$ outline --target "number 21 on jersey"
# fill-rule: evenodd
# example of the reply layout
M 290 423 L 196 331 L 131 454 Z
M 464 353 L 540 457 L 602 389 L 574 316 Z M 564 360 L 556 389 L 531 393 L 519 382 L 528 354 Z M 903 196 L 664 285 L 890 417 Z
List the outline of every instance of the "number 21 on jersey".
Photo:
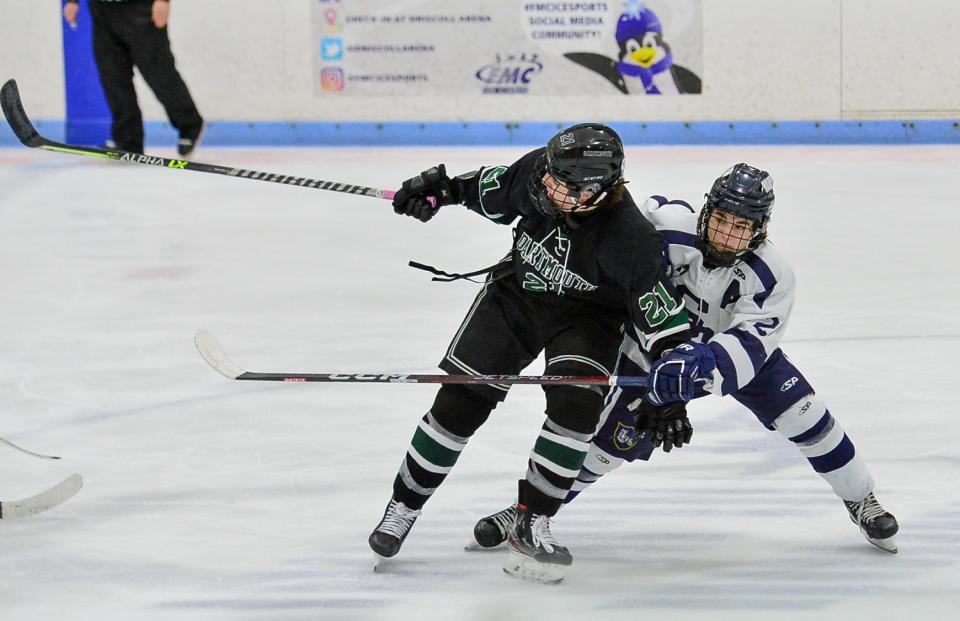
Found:
M 657 327 L 669 319 L 677 310 L 681 306 L 681 302 L 678 301 L 667 291 L 662 282 L 657 282 L 654 290 L 645 294 L 639 298 L 639 305 L 644 314 L 644 318 L 650 327 Z

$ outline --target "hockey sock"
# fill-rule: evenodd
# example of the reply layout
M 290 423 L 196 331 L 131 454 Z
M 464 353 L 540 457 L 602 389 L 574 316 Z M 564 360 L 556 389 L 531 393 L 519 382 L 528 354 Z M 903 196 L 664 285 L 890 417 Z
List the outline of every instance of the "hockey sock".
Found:
M 471 436 L 487 418 L 496 404 L 479 396 L 473 391 L 461 386 L 444 386 L 439 391 L 431 411 L 424 415 L 418 425 L 394 482 L 394 498 L 412 509 L 420 509 L 441 484 L 455 464 Z
M 589 447 L 589 434 L 578 433 L 561 427 L 548 420 L 544 424 L 529 457 L 526 480 L 539 494 L 532 494 L 530 506 L 535 513 L 551 516 L 555 514 L 568 494 L 579 474 Z
M 625 460 L 607 453 L 598 447 L 595 443 L 591 443 L 586 457 L 578 475 L 565 499 L 564 504 L 571 503 L 579 494 L 606 474 L 621 466 Z
M 812 393 L 792 406 L 774 422 L 775 429 L 794 443 L 813 468 L 831 487 L 837 496 L 845 500 L 861 500 L 873 490 L 875 483 L 869 471 L 856 453 L 856 449 L 840 424 L 830 413 L 823 402 Z
M 529 458 L 526 479 L 530 488 L 532 501 L 531 508 L 535 513 L 552 516 L 559 510 L 579 474 L 588 450 L 590 441 L 596 428 L 603 404 L 603 396 L 596 391 L 572 386 L 545 387 L 548 420 L 543 425 Z

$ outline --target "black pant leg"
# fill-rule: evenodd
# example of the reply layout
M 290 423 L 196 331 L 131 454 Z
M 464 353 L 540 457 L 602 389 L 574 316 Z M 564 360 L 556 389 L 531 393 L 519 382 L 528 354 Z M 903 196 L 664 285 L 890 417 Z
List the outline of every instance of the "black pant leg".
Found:
M 517 374 L 535 359 L 543 348 L 538 321 L 543 320 L 543 316 L 533 309 L 513 277 L 497 281 L 488 278 L 452 341 L 439 367 L 450 374 L 488 375 Z M 499 402 L 504 400 L 509 389 L 508 385 L 469 385 L 469 389 L 481 394 L 484 398 Z
M 116 28 L 117 23 L 122 21 L 123 15 L 112 6 L 107 6 L 97 0 L 90 0 L 89 4 L 92 17 L 93 31 L 93 50 L 101 82 L 112 117 L 112 137 L 120 149 L 137 153 L 143 153 L 144 134 L 142 116 L 133 82 L 133 58 L 129 48 Z
M 186 84 L 177 70 L 174 57 L 171 51 L 167 28 L 157 29 L 150 20 L 137 19 L 134 23 L 135 31 L 131 40 L 131 48 L 134 62 L 144 79 L 164 108 L 171 123 L 181 134 L 191 134 L 199 130 L 203 122 Z

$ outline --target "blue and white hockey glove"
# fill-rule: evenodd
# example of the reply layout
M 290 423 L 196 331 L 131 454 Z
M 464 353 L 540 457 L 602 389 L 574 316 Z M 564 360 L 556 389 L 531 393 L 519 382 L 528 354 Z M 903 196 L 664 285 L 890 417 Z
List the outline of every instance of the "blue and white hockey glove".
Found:
M 715 356 L 707 345 L 692 341 L 678 346 L 653 364 L 647 378 L 647 400 L 654 405 L 663 405 L 667 403 L 679 401 L 690 401 L 695 395 L 698 383 L 706 382 L 716 367 Z

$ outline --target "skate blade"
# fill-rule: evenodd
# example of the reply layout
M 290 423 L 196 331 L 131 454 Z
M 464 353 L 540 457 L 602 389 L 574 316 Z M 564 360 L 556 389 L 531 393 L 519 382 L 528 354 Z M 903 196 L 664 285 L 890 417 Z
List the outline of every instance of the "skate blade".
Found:
M 374 573 L 382 573 L 388 569 L 392 563 L 391 562 L 391 557 L 385 557 L 378 554 L 375 551 L 373 554 L 373 562 L 372 569 Z
M 522 580 L 544 584 L 556 584 L 562 581 L 565 575 L 561 566 L 553 564 L 542 563 L 512 549 L 503 566 L 503 571 L 507 574 Z
M 477 552 L 487 552 L 500 551 L 506 549 L 505 541 L 493 547 L 484 547 L 474 540 L 472 540 L 464 546 L 464 551 Z
M 891 554 L 897 554 L 898 550 L 896 537 L 895 535 L 886 539 L 874 539 L 864 534 L 867 541 L 876 547 Z

